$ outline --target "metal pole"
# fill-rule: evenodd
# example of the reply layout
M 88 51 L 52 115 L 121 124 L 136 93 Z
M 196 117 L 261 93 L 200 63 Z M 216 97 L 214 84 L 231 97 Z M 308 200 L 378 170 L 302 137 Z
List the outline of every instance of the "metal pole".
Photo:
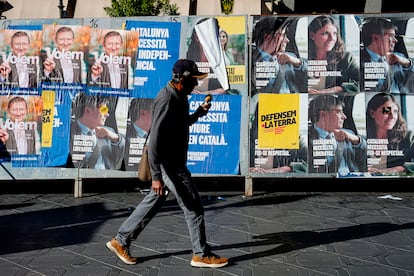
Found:
M 196 15 L 197 13 L 197 0 L 190 0 L 189 11 L 189 15 Z
M 65 12 L 64 8 L 65 6 L 63 4 L 63 0 L 59 0 L 59 4 L 58 7 L 60 11 L 60 18 L 65 18 Z

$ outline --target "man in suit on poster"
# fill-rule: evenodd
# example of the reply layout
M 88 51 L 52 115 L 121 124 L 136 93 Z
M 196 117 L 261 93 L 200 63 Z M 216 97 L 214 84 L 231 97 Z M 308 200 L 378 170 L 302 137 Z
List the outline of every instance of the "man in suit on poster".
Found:
M 119 54 L 123 45 L 123 39 L 121 35 L 118 31 L 110 31 L 103 37 L 103 45 L 105 52 L 104 54 L 100 56 L 90 68 L 89 85 L 102 87 L 124 89 L 132 88 L 132 83 L 131 78 L 132 72 L 131 63 L 128 63 L 129 57 L 125 57 L 119 56 Z
M 250 168 L 254 169 L 259 164 L 255 164 L 256 158 L 255 156 L 257 140 L 258 108 L 258 93 L 273 93 L 278 94 L 307 92 L 307 64 L 305 59 L 297 57 L 294 53 L 286 52 L 286 47 L 289 42 L 287 35 L 288 28 L 292 22 L 285 18 L 269 17 L 262 17 L 254 24 L 253 37 L 252 36 L 253 43 L 251 73 L 251 93 L 252 93 L 250 114 L 251 118 L 250 141 L 250 147 L 252 150 L 250 156 Z M 263 74 L 263 71 L 270 72 Z M 287 169 L 289 166 L 282 166 Z
M 263 17 L 255 23 L 252 38 L 254 44 L 252 52 L 252 63 L 251 86 L 253 96 L 258 93 L 292 93 L 307 92 L 307 64 L 305 59 L 297 57 L 294 53 L 286 52 L 286 47 L 289 42 L 287 35 L 288 29 L 291 22 L 284 18 L 268 17 Z M 266 67 L 266 72 L 273 73 L 273 76 L 260 77 L 260 68 Z
M 77 95 L 74 106 L 74 115 L 75 119 L 71 122 L 70 150 L 72 155 L 72 160 L 75 166 L 99 169 L 112 169 L 116 170 L 121 168 L 124 155 L 125 143 L 125 138 L 121 135 L 115 132 L 112 128 L 105 126 L 105 120 L 109 117 L 108 108 L 108 99 L 97 95 L 86 95 L 82 93 Z
M 142 153 L 142 148 L 149 134 L 152 118 L 151 110 L 153 102 L 153 99 L 139 98 L 134 98 L 131 102 L 129 111 L 129 115 L 130 119 L 127 125 L 126 137 L 126 141 L 127 141 L 125 150 L 126 170 L 137 170 L 140 160 Z
M 361 136 L 357 135 L 351 130 L 343 128 L 343 123 L 346 118 L 343 110 L 344 104 L 337 96 L 323 94 L 312 98 L 309 104 L 309 118 L 311 122 L 308 129 L 309 163 L 308 169 L 310 173 L 339 173 L 346 174 L 350 172 L 367 172 L 366 157 L 366 152 L 367 146 L 366 139 Z
M 28 105 L 25 98 L 19 96 L 15 96 L 8 101 L 7 108 L 8 119 L 5 123 L 6 128 L 0 128 L 0 138 L 5 145 L 7 150 L 11 155 L 18 154 L 33 154 L 37 153 L 36 143 L 39 138 L 39 135 L 37 131 L 37 123 L 32 121 L 27 121 L 26 118 L 28 114 Z
M 72 51 L 72 46 L 75 38 L 75 34 L 71 27 L 63 26 L 56 31 L 55 38 L 55 42 L 57 47 L 56 52 L 48 53 L 46 58 L 43 63 L 43 80 L 47 82 L 72 83 L 82 83 L 82 73 L 84 69 L 83 52 Z
M 402 54 L 394 51 L 395 46 L 398 41 L 396 33 L 398 29 L 391 21 L 385 18 L 367 18 L 362 24 L 361 33 L 361 37 L 363 45 L 360 56 L 361 60 L 361 75 L 362 91 L 369 92 L 378 92 L 407 93 L 411 91 L 404 85 L 408 82 L 408 76 L 414 72 L 413 59 L 407 58 Z M 380 74 L 383 76 L 379 78 L 375 77 Z M 371 73 L 374 69 L 377 74 Z
M 27 32 L 23 31 L 17 31 L 12 35 L 10 44 L 12 53 L 8 56 L 3 56 L 0 65 L 0 82 L 6 87 L 37 88 L 39 76 L 38 64 L 39 56 L 33 56 L 32 57 L 26 56 L 30 46 L 30 38 Z

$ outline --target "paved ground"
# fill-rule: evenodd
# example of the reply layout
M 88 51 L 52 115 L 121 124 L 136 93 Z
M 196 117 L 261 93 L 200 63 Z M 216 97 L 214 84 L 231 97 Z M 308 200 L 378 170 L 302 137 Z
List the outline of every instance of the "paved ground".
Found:
M 217 254 L 231 258 L 231 265 L 220 269 L 208 269 L 192 268 L 189 263 L 191 255 L 188 233 L 183 216 L 172 195 L 160 212 L 133 244 L 132 254 L 141 258 L 137 265 L 125 265 L 106 249 L 105 242 L 112 238 L 118 227 L 144 195 L 146 190 L 131 189 L 117 192 L 88 192 L 81 198 L 75 198 L 71 192 L 45 193 L 22 193 L 8 192 L 0 194 L 0 234 L 2 241 L 0 248 L 0 275 L 209 275 L 301 275 L 346 275 L 405 276 L 414 275 L 414 193 L 346 192 L 303 193 L 277 192 L 257 192 L 251 197 L 245 197 L 242 191 L 201 192 L 206 213 L 208 240 Z

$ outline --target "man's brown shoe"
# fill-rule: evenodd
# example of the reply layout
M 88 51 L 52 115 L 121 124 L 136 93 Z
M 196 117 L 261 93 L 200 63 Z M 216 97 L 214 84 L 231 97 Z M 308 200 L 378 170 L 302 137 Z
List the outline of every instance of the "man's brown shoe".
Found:
M 228 258 L 219 257 L 219 256 L 212 254 L 204 257 L 193 255 L 191 262 L 191 266 L 198 267 L 217 268 L 223 267 L 228 264 Z
M 126 264 L 136 264 L 137 262 L 137 258 L 135 257 L 130 256 L 129 251 L 129 249 L 123 246 L 114 238 L 112 240 L 107 242 L 106 245 L 107 248 L 112 252 L 122 261 Z

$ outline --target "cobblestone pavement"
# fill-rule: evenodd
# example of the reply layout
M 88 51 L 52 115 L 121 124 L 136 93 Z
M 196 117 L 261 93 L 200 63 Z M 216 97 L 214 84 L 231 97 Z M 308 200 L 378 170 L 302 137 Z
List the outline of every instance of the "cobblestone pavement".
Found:
M 105 242 L 111 239 L 119 226 L 145 194 L 143 190 L 121 192 L 85 193 L 83 197 L 75 198 L 71 193 L 37 194 L 6 193 L 0 195 L 0 234 L 3 239 L 0 248 L 0 275 L 186 275 L 346 275 L 405 276 L 414 275 L 414 193 L 402 193 L 392 194 L 371 192 L 323 193 L 258 193 L 251 197 L 244 196 L 242 192 L 201 192 L 206 214 L 207 239 L 217 254 L 230 258 L 231 263 L 226 267 L 218 269 L 192 268 L 189 263 L 191 256 L 189 237 L 183 215 L 172 194 L 158 214 L 132 245 L 132 255 L 140 257 L 137 265 L 125 265 L 106 249 Z

